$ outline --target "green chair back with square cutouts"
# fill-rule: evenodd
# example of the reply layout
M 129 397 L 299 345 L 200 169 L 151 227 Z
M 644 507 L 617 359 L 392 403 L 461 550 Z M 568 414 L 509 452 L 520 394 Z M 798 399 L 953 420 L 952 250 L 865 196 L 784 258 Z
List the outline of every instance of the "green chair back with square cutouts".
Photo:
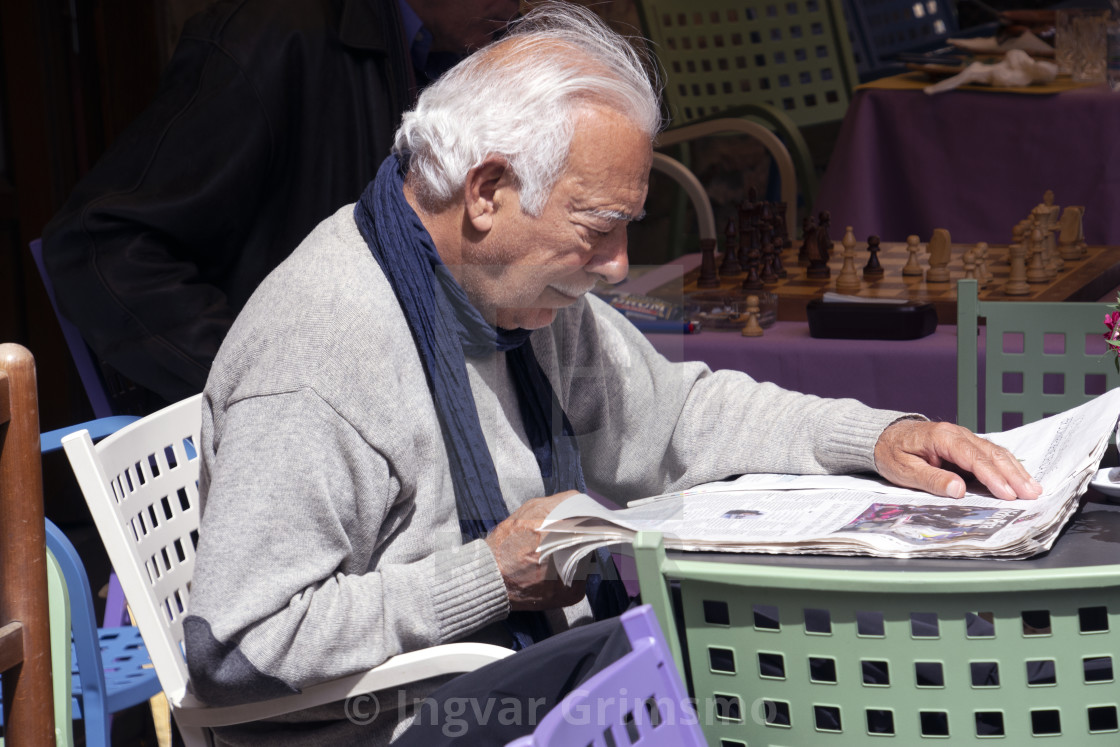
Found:
M 716 115 L 734 117 L 736 106 L 766 104 L 785 114 L 799 127 L 843 119 L 858 77 L 840 0 L 644 0 L 638 4 L 644 26 L 666 75 L 665 99 L 674 126 Z
M 998 569 L 924 569 L 918 560 L 911 566 L 861 570 L 765 558 L 665 551 L 661 534 L 641 531 L 633 542 L 642 602 L 652 605 L 686 681 L 709 745 L 725 747 L 855 747 L 932 744 L 1072 747 L 1115 746 L 1120 725 L 1120 695 L 1115 678 L 1120 639 L 1120 565 L 1036 569 L 1015 562 L 993 563 Z
M 1120 376 L 1104 341 L 1106 304 L 1077 302 L 979 301 L 976 279 L 958 282 L 958 349 L 957 366 L 958 388 L 958 423 L 973 430 L 1002 431 L 1073 408 L 1120 384 Z M 979 381 L 978 354 L 979 321 L 982 317 L 986 322 L 983 383 Z M 984 421 L 978 422 L 980 388 L 984 393 Z

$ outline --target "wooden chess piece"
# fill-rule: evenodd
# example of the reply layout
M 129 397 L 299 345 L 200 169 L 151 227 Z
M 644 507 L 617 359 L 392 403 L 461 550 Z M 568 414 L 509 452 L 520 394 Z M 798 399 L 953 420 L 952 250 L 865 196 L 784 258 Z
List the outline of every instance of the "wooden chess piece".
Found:
M 964 279 L 977 279 L 977 259 L 974 249 L 968 249 L 962 257 L 964 266 Z
M 725 250 L 722 263 L 719 269 L 719 275 L 726 277 L 741 274 L 742 269 L 739 263 L 738 254 L 738 247 L 739 237 L 734 219 L 729 219 L 725 231 Z
M 880 238 L 875 235 L 868 236 L 868 249 L 870 256 L 863 270 L 863 280 L 870 281 L 882 279 L 884 275 L 884 271 L 878 258 L 878 253 L 880 250 Z
M 759 205 L 749 198 L 754 190 L 748 190 L 748 200 L 740 205 L 738 213 L 739 237 L 739 263 L 745 272 L 749 259 L 750 253 L 760 248 L 759 239 Z
M 809 264 L 806 270 L 806 277 L 812 279 L 828 279 L 830 276 L 830 269 L 827 263 L 827 258 L 823 257 L 815 251 L 809 255 Z
M 745 267 L 746 277 L 741 285 L 742 290 L 760 290 L 764 289 L 764 283 L 760 276 L 760 253 L 757 247 L 749 249 L 745 263 Z
M 901 272 L 903 276 L 910 277 L 922 277 L 924 273 L 917 259 L 917 255 L 921 250 L 919 237 L 915 235 L 909 235 L 906 241 L 906 249 L 909 254 L 908 259 Z
M 1027 282 L 1026 267 L 1026 247 L 1020 243 L 1014 243 L 1009 246 L 1010 262 L 1010 276 L 1003 289 L 1006 295 L 1029 295 L 1031 291 Z
M 787 211 L 787 202 L 781 201 L 776 203 L 775 207 L 777 224 L 777 232 L 781 242 L 780 246 L 782 251 L 792 247 L 792 240 L 790 236 L 790 229 L 787 223 L 786 217 Z
M 1065 260 L 1077 260 L 1083 258 L 1085 250 L 1082 223 L 1084 211 L 1083 206 L 1069 206 L 1064 209 L 1059 221 L 1059 234 L 1058 243 L 1060 256 Z
M 718 288 L 720 284 L 715 255 L 716 247 L 716 239 L 703 239 L 700 241 L 701 253 L 701 263 L 699 275 L 697 282 L 697 288 Z
M 778 278 L 783 279 L 788 278 L 788 272 L 785 268 L 781 257 L 783 245 L 783 241 L 782 236 L 778 235 L 773 238 L 773 246 L 774 248 L 772 257 L 773 265 L 773 269 Z
M 749 295 L 746 300 L 747 305 L 746 316 L 746 323 L 741 332 L 742 336 L 753 337 L 763 336 L 764 332 L 762 327 L 759 322 L 760 312 L 759 297 L 756 295 Z
M 986 242 L 978 242 L 974 248 L 977 260 L 977 276 L 978 284 L 982 286 L 989 283 L 994 279 L 994 275 L 988 268 L 988 259 L 989 247 Z
M 951 260 L 951 238 L 947 229 L 939 228 L 934 230 L 933 235 L 927 245 L 927 250 L 929 254 L 929 269 L 926 273 L 926 282 L 943 283 L 950 281 L 950 272 L 948 266 Z
M 1048 279 L 1052 279 L 1064 268 L 1064 262 L 1058 252 L 1055 233 L 1057 222 L 1056 207 L 1052 205 L 1052 192 L 1047 191 L 1051 203 L 1045 202 L 1036 207 L 1032 214 L 1033 224 L 1040 234 L 1038 244 L 1042 249 L 1042 263 L 1047 273 Z
M 817 251 L 827 265 L 831 257 L 833 249 L 833 243 L 830 232 L 830 213 L 827 211 L 821 211 L 818 215 L 816 237 Z
M 854 258 L 855 254 L 854 249 L 856 243 L 852 227 L 848 226 L 842 239 L 843 253 L 843 264 L 836 282 L 836 288 L 839 293 L 854 294 L 860 290 L 861 284 L 856 270 Z
M 1032 212 L 1032 216 L 1037 212 L 1047 249 L 1047 257 L 1049 261 L 1057 250 L 1057 238 L 1052 232 L 1057 226 L 1061 208 L 1054 204 L 1054 194 L 1052 190 L 1046 190 L 1043 196 L 1043 200 Z
M 1026 275 L 1027 283 L 1045 283 L 1052 277 L 1045 263 L 1045 248 L 1040 229 L 1036 226 L 1031 233 L 1028 246 L 1030 254 L 1029 264 Z
M 806 266 L 810 265 L 816 244 L 816 226 L 815 221 L 810 215 L 802 219 L 802 238 L 798 256 L 798 264 L 802 266 Z
M 777 283 L 779 279 L 774 269 L 774 262 L 775 248 L 771 241 L 764 241 L 761 251 L 761 278 L 764 284 L 768 285 L 772 285 Z

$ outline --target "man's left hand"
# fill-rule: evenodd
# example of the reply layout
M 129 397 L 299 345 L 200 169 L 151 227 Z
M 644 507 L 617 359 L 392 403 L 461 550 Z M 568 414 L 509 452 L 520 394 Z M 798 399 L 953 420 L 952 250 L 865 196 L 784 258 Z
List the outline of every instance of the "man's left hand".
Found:
M 899 420 L 885 429 L 876 444 L 874 454 L 878 472 L 894 484 L 923 490 L 936 495 L 955 498 L 963 497 L 966 491 L 965 481 L 959 474 L 940 468 L 947 463 L 971 473 L 991 491 L 995 497 L 1006 500 L 1039 498 L 1043 488 L 1026 470 L 1018 459 L 1007 450 L 979 437 L 962 427 L 948 423 L 935 423 L 917 420 Z

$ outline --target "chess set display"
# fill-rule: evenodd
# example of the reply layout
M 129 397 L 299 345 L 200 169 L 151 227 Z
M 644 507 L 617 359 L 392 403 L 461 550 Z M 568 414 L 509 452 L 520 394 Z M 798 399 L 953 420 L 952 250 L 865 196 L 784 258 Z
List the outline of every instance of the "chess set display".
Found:
M 954 245 L 949 228 L 937 228 L 927 240 L 913 234 L 903 242 L 884 242 L 874 233 L 861 242 L 852 226 L 845 226 L 837 242 L 828 211 L 802 219 L 800 240 L 794 241 L 785 222 L 785 204 L 758 200 L 752 191 L 725 229 L 722 249 L 709 243 L 701 248 L 700 267 L 685 275 L 683 287 L 679 284 L 652 291 L 651 295 L 674 300 L 707 329 L 743 330 L 748 337 L 756 335 L 777 320 L 805 321 L 809 302 L 834 293 L 863 301 L 889 301 L 933 305 L 940 323 L 955 323 L 956 281 L 965 277 L 978 279 L 982 298 L 1031 301 L 1095 300 L 1120 283 L 1120 248 L 1088 245 L 1082 231 L 1083 207 L 1077 206 L 1058 207 L 1050 190 L 1010 232 L 1008 244 L 981 242 L 971 245 Z

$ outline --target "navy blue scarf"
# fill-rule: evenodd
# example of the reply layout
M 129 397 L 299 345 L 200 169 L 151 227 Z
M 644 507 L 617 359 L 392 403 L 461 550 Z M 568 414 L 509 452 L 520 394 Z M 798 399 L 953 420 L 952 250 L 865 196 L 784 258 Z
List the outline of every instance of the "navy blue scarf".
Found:
M 505 330 L 490 325 L 475 308 L 439 256 L 430 235 L 403 195 L 404 170 L 395 156 L 388 157 L 354 208 L 356 224 L 394 291 L 413 334 L 441 424 L 463 534 L 471 539 L 482 538 L 508 515 L 495 468 L 482 431 L 466 369 L 466 357 L 484 357 L 503 350 L 517 394 L 520 413 L 548 495 L 571 489 L 586 492 L 577 445 L 572 428 L 549 382 L 534 355 L 527 329 Z M 626 599 L 619 582 L 601 583 L 597 577 L 588 580 L 587 590 L 596 618 L 616 615 L 625 609 Z M 548 636 L 548 624 L 541 613 L 513 612 L 507 621 L 517 649 Z M 609 554 L 602 552 L 600 562 L 610 563 Z

